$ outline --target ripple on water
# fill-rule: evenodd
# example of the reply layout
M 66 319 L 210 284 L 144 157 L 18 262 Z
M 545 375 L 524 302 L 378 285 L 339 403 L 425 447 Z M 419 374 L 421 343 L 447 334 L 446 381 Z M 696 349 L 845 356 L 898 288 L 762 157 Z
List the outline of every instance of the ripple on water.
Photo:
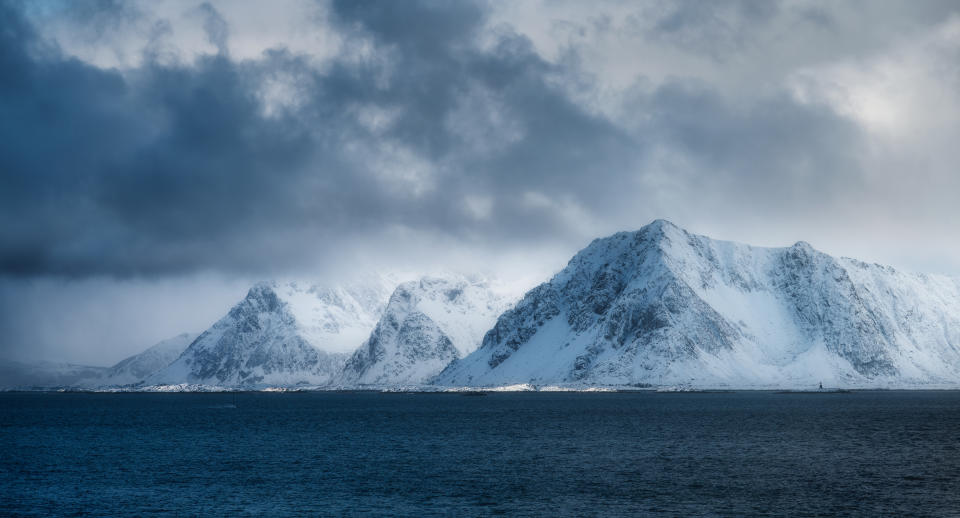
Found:
M 863 392 L 798 396 L 768 392 L 670 394 L 642 393 L 491 393 L 483 398 L 431 393 L 401 398 L 376 393 L 204 394 L 0 394 L 0 515 L 287 515 L 732 516 L 895 516 L 948 516 L 960 510 L 960 392 Z

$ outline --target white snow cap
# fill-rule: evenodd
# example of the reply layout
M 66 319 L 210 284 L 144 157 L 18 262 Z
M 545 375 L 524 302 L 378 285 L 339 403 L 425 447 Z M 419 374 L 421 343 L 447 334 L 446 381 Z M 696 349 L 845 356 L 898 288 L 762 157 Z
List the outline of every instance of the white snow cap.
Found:
M 693 235 L 665 220 L 657 220 L 635 232 L 622 232 L 594 241 L 551 280 L 533 289 L 512 309 L 501 316 L 479 350 L 448 368 L 436 381 L 446 385 L 565 384 L 684 384 L 707 387 L 788 388 L 817 387 L 821 381 L 830 386 L 957 386 L 960 382 L 960 283 L 956 278 L 900 272 L 891 268 L 823 254 L 802 241 L 785 248 L 762 248 Z

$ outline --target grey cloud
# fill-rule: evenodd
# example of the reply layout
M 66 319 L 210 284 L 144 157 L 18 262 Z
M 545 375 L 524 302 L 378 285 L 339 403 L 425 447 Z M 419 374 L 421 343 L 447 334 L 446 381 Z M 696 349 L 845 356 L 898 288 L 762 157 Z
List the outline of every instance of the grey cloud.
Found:
M 832 204 L 835 198 L 862 186 L 858 154 L 862 152 L 865 136 L 857 125 L 822 105 L 804 104 L 783 93 L 758 98 L 745 105 L 732 103 L 702 85 L 674 81 L 660 86 L 654 91 L 640 97 L 634 109 L 649 115 L 636 131 L 651 135 L 692 162 L 700 189 L 713 189 L 727 203 L 735 200 L 762 208 L 769 214 L 778 214 L 788 209 L 792 213 L 814 202 L 820 207 Z
M 423 231 L 455 234 L 469 229 L 499 240 L 562 233 L 548 211 L 530 211 L 518 204 L 527 191 L 594 199 L 611 191 L 610 183 L 638 151 L 636 144 L 612 124 L 583 111 L 548 82 L 547 75 L 559 72 L 539 59 L 521 36 L 507 35 L 490 53 L 476 49 L 472 39 L 483 23 L 483 12 L 472 4 L 424 6 L 412 3 L 350 3 L 334 6 L 341 29 L 355 38 L 369 37 L 391 60 L 386 85 L 378 83 L 380 64 L 340 60 L 321 74 L 310 70 L 297 58 L 279 49 L 254 62 L 232 62 L 223 53 L 186 65 L 167 65 L 154 61 L 126 74 L 97 69 L 55 54 L 38 61 L 25 50 L 39 40 L 15 10 L 8 7 L 4 23 L 16 33 L 5 42 L 4 108 L 13 115 L 4 121 L 4 219 L 0 265 L 7 274 L 115 275 L 176 273 L 205 268 L 264 272 L 307 261 L 320 261 L 331 252 L 314 244 L 321 241 L 334 247 L 343 236 L 396 223 Z M 492 92 L 524 137 L 489 157 L 469 153 L 468 144 L 445 128 L 450 116 L 474 87 Z M 297 110 L 266 117 L 256 93 L 262 78 L 282 68 L 297 70 L 307 98 Z M 386 143 L 434 169 L 427 194 L 396 193 L 390 155 L 383 164 L 365 164 L 363 154 L 376 154 Z M 354 107 L 397 109 L 399 114 L 385 130 L 376 134 L 356 121 Z M 463 209 L 463 197 L 475 192 L 490 196 L 497 210 L 493 219 L 477 223 Z M 226 31 L 215 11 L 207 9 L 211 40 L 223 47 Z
M 941 236 L 955 218 L 949 157 L 932 147 L 927 185 L 892 170 L 866 171 L 864 158 L 877 144 L 852 117 L 787 91 L 786 79 L 797 69 L 876 55 L 897 42 L 921 34 L 956 11 L 956 2 L 840 4 L 830 3 L 680 2 L 643 4 L 636 8 L 635 24 L 618 25 L 601 7 L 584 7 L 571 32 L 600 41 L 592 51 L 572 37 L 553 62 L 537 52 L 532 32 L 492 22 L 491 5 L 483 2 L 332 2 L 315 30 L 334 33 L 342 42 L 340 54 L 323 63 L 285 48 L 273 48 L 254 59 L 240 59 L 225 50 L 243 36 L 229 25 L 240 4 L 185 6 L 188 15 L 204 22 L 208 42 L 218 51 L 186 62 L 177 48 L 178 21 L 145 17 L 135 3 L 69 2 L 36 16 L 37 4 L 0 0 L 0 336 L 0 349 L 26 358 L 36 343 L 52 358 L 73 344 L 72 359 L 82 360 L 83 341 L 104 343 L 95 353 L 104 362 L 170 334 L 201 327 L 220 313 L 251 278 L 324 270 L 325 266 L 389 266 L 404 259 L 423 269 L 445 263 L 536 263 L 538 273 L 560 265 L 591 238 L 665 217 L 698 231 L 764 244 L 827 239 L 873 229 L 875 240 L 893 239 L 878 218 L 896 208 L 897 236 L 942 243 L 940 258 L 956 247 Z M 38 34 L 37 27 L 54 20 L 75 24 L 87 42 L 107 41 L 122 47 L 129 37 L 109 38 L 115 27 L 135 25 L 151 34 L 147 47 L 116 49 L 145 54 L 135 69 L 103 69 L 82 61 Z M 637 66 L 614 80 L 592 74 L 589 59 Z M 169 311 L 169 319 L 152 324 L 137 319 L 136 299 L 143 297 L 153 312 Z M 637 30 L 612 51 L 603 31 Z M 658 48 L 683 61 L 676 69 L 656 61 Z M 947 62 L 957 48 L 948 46 L 930 59 Z M 632 51 L 651 61 L 649 81 Z M 906 152 L 898 166 L 910 169 L 917 155 Z M 926 234 L 916 231 L 920 220 L 931 222 Z M 898 190 L 891 178 L 912 188 Z M 634 88 L 621 90 L 637 74 Z
M 208 41 L 217 48 L 220 54 L 225 54 L 228 52 L 227 47 L 227 41 L 229 33 L 229 29 L 227 23 L 217 10 L 208 2 L 204 2 L 198 9 L 204 17 L 204 21 L 203 28 L 206 33 Z
M 772 20 L 781 8 L 782 2 L 769 0 L 740 0 L 725 2 L 715 2 L 695 0 L 661 3 L 646 12 L 653 19 L 652 30 L 648 32 L 649 37 L 664 40 L 683 48 L 710 56 L 714 59 L 722 61 L 747 45 L 754 43 L 750 38 L 756 27 Z
M 349 246 L 366 241 L 369 249 L 402 246 L 378 241 L 386 228 L 405 228 L 414 234 L 453 239 L 488 250 L 585 241 L 592 234 L 638 226 L 655 217 L 710 210 L 743 211 L 748 203 L 781 217 L 858 188 L 862 130 L 824 106 L 801 103 L 782 90 L 732 99 L 701 82 L 678 78 L 647 88 L 637 88 L 615 121 L 589 110 L 570 95 L 569 84 L 603 80 L 583 76 L 574 63 L 544 61 L 526 37 L 502 26 L 491 32 L 483 3 L 333 2 L 329 27 L 344 39 L 344 53 L 317 70 L 306 57 L 275 48 L 256 60 L 233 60 L 225 51 L 230 29 L 215 8 L 202 4 L 208 38 L 221 52 L 185 64 L 149 57 L 137 70 L 102 70 L 49 50 L 38 54 L 32 48 L 46 47 L 12 2 L 2 4 L 0 156 L 0 273 L 10 276 L 168 276 L 208 270 L 261 275 L 338 260 Z M 766 3 L 738 2 L 715 7 L 713 3 L 682 3 L 662 17 L 659 32 L 684 39 L 696 34 L 730 53 L 751 23 L 764 23 L 780 11 Z M 277 77 L 293 83 L 292 100 L 267 114 L 262 85 Z M 649 188 L 651 175 L 673 174 L 679 195 L 695 201 L 682 208 Z M 651 162 L 664 153 L 683 158 L 676 170 Z M 720 17 L 730 23 L 720 36 L 702 28 Z

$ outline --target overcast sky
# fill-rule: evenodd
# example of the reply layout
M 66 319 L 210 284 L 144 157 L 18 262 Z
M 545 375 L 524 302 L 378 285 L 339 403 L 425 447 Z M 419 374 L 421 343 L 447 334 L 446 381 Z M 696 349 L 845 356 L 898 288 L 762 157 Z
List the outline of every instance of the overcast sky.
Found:
M 181 331 L 200 332 L 227 311 L 256 279 L 289 277 L 335 279 L 363 270 L 477 270 L 523 288 L 545 279 L 592 239 L 664 217 L 697 234 L 777 247 L 803 239 L 822 251 L 922 271 L 960 276 L 960 2 L 950 1 L 431 2 L 215 1 L 0 1 L 0 357 L 109 364 Z

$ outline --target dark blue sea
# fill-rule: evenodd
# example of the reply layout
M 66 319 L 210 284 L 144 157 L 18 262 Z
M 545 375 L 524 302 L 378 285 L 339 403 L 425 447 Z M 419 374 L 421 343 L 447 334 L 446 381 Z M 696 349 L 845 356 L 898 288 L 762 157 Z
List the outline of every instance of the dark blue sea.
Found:
M 495 393 L 490 395 L 341 393 L 150 394 L 2 393 L 0 401 L 0 516 L 291 516 L 771 516 L 960 516 L 960 392 L 884 392 L 812 393 L 736 392 L 732 393 Z

